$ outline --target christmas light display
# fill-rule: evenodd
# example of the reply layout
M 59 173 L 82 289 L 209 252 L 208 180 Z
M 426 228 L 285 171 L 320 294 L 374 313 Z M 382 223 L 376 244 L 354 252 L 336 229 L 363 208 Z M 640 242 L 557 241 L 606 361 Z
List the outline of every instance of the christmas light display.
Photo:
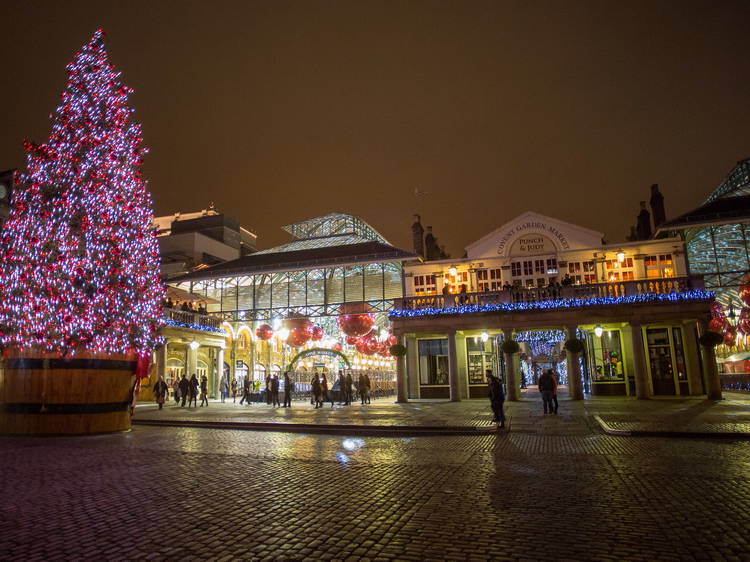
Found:
M 164 288 L 159 278 L 159 255 L 156 234 L 152 229 L 152 202 L 139 168 L 144 154 L 140 126 L 129 121 L 132 111 L 126 103 L 132 90 L 123 84 L 104 47 L 104 34 L 100 29 L 67 66 L 68 82 L 59 106 L 51 116 L 52 129 L 46 144 L 25 143 L 27 162 L 14 197 L 11 213 L 2 233 L 0 259 L 0 343 L 4 346 L 34 347 L 66 355 L 81 349 L 104 353 L 135 352 L 145 356 L 158 344 Z
M 181 322 L 174 320 L 170 319 L 166 319 L 164 322 L 166 326 L 185 328 L 206 332 L 210 332 L 223 334 L 228 335 L 223 329 L 201 324 L 193 323 Z
M 533 302 L 506 303 L 481 305 L 466 305 L 443 308 L 428 308 L 413 310 L 404 309 L 394 310 L 389 313 L 389 319 L 469 314 L 491 312 L 534 311 L 568 309 L 629 304 L 642 304 L 666 302 L 708 301 L 714 299 L 714 293 L 699 288 L 678 293 L 657 294 L 653 293 L 616 297 L 599 297 L 588 299 L 561 299 Z

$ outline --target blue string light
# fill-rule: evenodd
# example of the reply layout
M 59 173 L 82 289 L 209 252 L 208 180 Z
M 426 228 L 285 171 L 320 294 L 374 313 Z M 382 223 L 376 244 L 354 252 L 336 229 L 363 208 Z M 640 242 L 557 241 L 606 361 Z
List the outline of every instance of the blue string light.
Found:
M 186 328 L 199 331 L 216 333 L 221 334 L 225 334 L 224 329 L 198 324 L 181 322 L 170 319 L 165 319 L 163 323 L 167 326 L 182 328 Z
M 545 310 L 558 310 L 629 304 L 643 304 L 669 302 L 700 302 L 714 300 L 714 292 L 698 289 L 692 289 L 685 292 L 660 294 L 649 293 L 636 295 L 613 297 L 598 297 L 587 299 L 561 299 L 533 302 L 506 303 L 479 305 L 465 305 L 443 308 L 427 308 L 415 310 L 400 309 L 391 311 L 388 317 L 392 319 L 443 316 L 496 312 L 530 311 Z

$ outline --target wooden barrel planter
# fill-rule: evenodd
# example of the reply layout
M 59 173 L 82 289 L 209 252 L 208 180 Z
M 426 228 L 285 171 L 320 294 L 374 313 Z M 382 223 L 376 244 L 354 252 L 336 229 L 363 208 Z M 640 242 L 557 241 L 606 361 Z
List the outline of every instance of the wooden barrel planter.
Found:
M 70 358 L 64 358 L 46 352 L 10 349 L 0 361 L 0 433 L 50 435 L 100 433 L 130 430 L 130 409 L 135 380 L 136 356 L 123 354 L 100 354 L 81 352 Z

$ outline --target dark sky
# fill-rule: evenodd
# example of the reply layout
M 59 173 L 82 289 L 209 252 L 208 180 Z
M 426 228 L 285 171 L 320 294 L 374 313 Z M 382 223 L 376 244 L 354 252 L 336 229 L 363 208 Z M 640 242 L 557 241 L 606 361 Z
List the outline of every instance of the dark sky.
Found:
M 323 1 L 77 2 L 6 0 L 0 63 L 5 79 L 0 90 L 0 169 L 23 165 L 22 139 L 44 140 L 49 130 L 48 116 L 65 85 L 65 66 L 98 26 L 107 30 L 110 55 L 136 93 L 131 99 L 150 151 L 145 168 L 159 215 L 205 208 L 210 201 L 258 233 L 261 248 L 288 240 L 281 225 L 333 211 L 348 212 L 366 219 L 395 244 L 409 248 L 412 213 L 418 210 L 455 257 L 463 254 L 463 247 L 528 209 L 605 232 L 610 242 L 622 241 L 652 183 L 661 183 L 669 218 L 698 205 L 740 158 L 750 157 L 750 2 L 520 1 Z M 428 193 L 416 199 L 415 188 Z

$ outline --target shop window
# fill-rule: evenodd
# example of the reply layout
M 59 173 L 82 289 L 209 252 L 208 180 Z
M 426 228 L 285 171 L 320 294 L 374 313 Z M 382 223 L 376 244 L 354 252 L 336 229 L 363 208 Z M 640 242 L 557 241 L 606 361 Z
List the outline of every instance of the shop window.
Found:
M 667 328 L 649 328 L 647 332 L 648 356 L 649 364 L 655 395 L 675 394 L 674 373 L 674 368 L 670 344 L 669 331 Z
M 448 385 L 448 343 L 447 339 L 431 339 L 427 340 L 418 340 L 420 381 L 420 385 Z
M 674 346 L 675 358 L 675 367 L 677 374 L 678 380 L 687 380 L 687 372 L 682 338 L 681 329 L 676 327 L 672 329 L 672 334 Z
M 587 349 L 589 363 L 591 366 L 591 371 L 593 382 L 620 382 L 624 381 L 624 370 L 622 360 L 622 352 L 620 330 L 605 330 L 600 338 L 590 332 L 587 337 L 588 341 Z
M 466 337 L 467 353 L 467 360 L 469 384 L 476 385 L 486 384 L 485 371 L 489 369 L 496 372 L 493 360 L 494 355 L 493 350 L 493 338 L 483 343 L 479 337 Z

